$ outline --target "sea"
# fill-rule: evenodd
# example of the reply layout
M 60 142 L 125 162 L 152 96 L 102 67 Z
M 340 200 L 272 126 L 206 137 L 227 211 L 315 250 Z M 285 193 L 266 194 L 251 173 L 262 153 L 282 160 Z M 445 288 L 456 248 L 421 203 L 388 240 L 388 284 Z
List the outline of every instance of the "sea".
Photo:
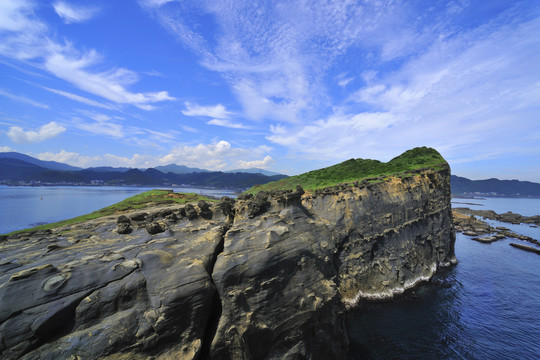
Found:
M 479 243 L 457 232 L 455 249 L 458 265 L 438 272 L 431 281 L 406 294 L 382 303 L 363 303 L 356 309 L 347 314 L 345 323 L 349 338 L 349 360 L 390 359 L 394 360 L 423 359 L 498 359 L 540 360 L 540 255 L 508 246 L 516 239 L 505 239 L 489 244 Z M 18 187 L 0 186 L 0 234 L 48 222 L 54 222 L 94 211 L 149 189 L 133 187 Z M 540 215 L 540 199 L 522 198 L 491 198 L 459 199 L 452 200 L 452 206 L 491 210 L 500 213 L 510 211 L 527 216 Z M 540 240 L 540 228 L 525 224 L 515 225 L 488 220 L 494 226 L 505 226 L 516 232 Z M 174 188 L 175 192 L 192 192 L 215 196 L 235 196 L 231 191 L 222 190 Z

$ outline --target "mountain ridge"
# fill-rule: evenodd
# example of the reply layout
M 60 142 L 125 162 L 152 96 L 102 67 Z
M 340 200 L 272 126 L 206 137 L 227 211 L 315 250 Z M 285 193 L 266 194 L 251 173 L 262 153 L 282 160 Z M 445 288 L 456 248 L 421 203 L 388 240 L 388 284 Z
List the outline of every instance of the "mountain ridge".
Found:
M 141 169 L 123 169 L 116 171 L 111 167 L 70 170 L 59 170 L 58 163 L 42 162 L 36 159 L 37 165 L 18 158 L 17 154 L 13 157 L 5 156 L 0 158 L 0 183 L 11 185 L 102 185 L 125 186 L 135 185 L 150 186 L 197 187 L 208 187 L 241 190 L 260 184 L 281 179 L 286 175 L 269 176 L 257 173 L 194 172 L 182 174 L 176 174 L 172 172 L 164 173 L 155 168 Z M 54 168 L 48 168 L 44 166 L 51 166 Z
M 473 195 L 475 194 L 485 196 L 508 196 L 512 197 L 517 196 L 525 196 L 540 197 L 540 183 L 536 183 L 528 181 L 512 180 L 502 180 L 495 178 L 480 180 L 473 180 L 455 175 L 451 175 L 451 182 L 452 194 L 457 195 Z

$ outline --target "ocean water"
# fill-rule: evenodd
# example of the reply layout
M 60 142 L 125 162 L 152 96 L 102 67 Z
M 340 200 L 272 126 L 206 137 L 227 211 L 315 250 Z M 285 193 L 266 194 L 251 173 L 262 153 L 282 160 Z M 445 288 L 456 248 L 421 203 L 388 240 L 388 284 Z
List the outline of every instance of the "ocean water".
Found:
M 55 222 L 86 214 L 114 204 L 127 198 L 152 189 L 147 187 L 118 187 L 96 186 L 60 186 L 38 187 L 10 186 L 0 186 L 0 234 L 23 229 L 46 223 Z M 176 192 L 191 192 L 220 197 L 225 196 L 233 196 L 233 192 L 226 190 L 191 188 L 172 188 Z
M 491 244 L 480 243 L 458 233 L 456 241 L 456 256 L 460 264 L 438 273 L 430 283 L 420 286 L 415 292 L 384 303 L 365 303 L 348 315 L 346 324 L 350 340 L 349 359 L 517 359 L 535 360 L 540 359 L 540 255 L 513 248 L 508 244 L 521 241 L 513 239 L 504 239 Z M 471 199 L 455 199 L 452 205 L 481 209 L 491 209 L 499 213 L 509 211 L 526 215 L 540 214 L 540 199 L 489 198 L 485 200 Z M 492 221 L 492 225 L 501 225 L 540 240 L 540 229 L 526 225 L 514 225 Z M 479 203 L 476 207 L 456 203 L 460 202 Z

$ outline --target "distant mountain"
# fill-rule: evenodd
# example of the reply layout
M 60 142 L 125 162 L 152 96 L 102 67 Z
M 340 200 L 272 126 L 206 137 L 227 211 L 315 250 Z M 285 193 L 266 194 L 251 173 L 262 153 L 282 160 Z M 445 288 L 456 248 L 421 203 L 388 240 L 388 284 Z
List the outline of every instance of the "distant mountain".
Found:
M 208 170 L 197 168 L 192 168 L 182 165 L 170 164 L 168 165 L 155 167 L 155 169 L 160 171 L 164 173 L 168 173 L 171 172 L 175 174 L 184 174 L 198 172 L 211 172 Z
M 131 169 L 132 168 L 121 167 L 117 167 L 104 166 L 100 167 L 92 167 L 85 169 L 88 170 L 100 172 L 125 172 Z
M 112 185 L 178 186 L 207 187 L 238 189 L 245 189 L 257 184 L 264 184 L 271 181 L 276 181 L 287 176 L 282 175 L 268 176 L 260 173 L 229 173 L 204 171 L 206 172 L 193 172 L 182 174 L 176 174 L 172 172 L 165 173 L 157 169 L 152 168 L 144 170 L 138 169 L 114 168 L 108 167 L 71 170 L 67 171 L 48 168 L 12 157 L 0 157 L 0 181 L 5 184 L 45 184 L 49 185 L 60 184 L 83 185 L 93 184 Z M 57 163 L 52 166 L 57 167 L 62 164 Z M 51 166 L 50 162 L 45 162 L 47 166 Z
M 257 168 L 249 168 L 247 169 L 238 169 L 226 171 L 226 173 L 258 173 L 268 176 L 284 175 L 279 173 L 266 170 Z
M 462 177 L 451 175 L 451 188 L 452 194 L 459 195 L 469 195 L 477 193 L 480 195 L 505 196 L 529 196 L 540 197 L 540 183 L 536 183 L 532 182 L 515 180 L 501 180 L 494 178 L 483 180 L 472 180 Z
M 27 155 L 15 152 L 0 152 L 0 158 L 5 158 L 16 159 L 48 169 L 54 170 L 71 171 L 82 170 L 81 168 L 53 161 L 45 161 L 37 159 Z
M 25 180 L 42 172 L 49 170 L 43 167 L 15 158 L 4 157 L 0 157 L 0 180 L 4 180 L 19 181 Z

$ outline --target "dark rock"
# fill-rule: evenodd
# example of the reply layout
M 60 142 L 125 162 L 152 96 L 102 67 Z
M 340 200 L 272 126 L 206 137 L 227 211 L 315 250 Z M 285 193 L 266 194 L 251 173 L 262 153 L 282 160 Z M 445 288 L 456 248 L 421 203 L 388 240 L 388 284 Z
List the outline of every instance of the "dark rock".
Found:
M 128 234 L 132 232 L 132 227 L 131 229 L 130 223 L 126 222 L 120 222 L 122 223 L 118 223 L 118 224 L 117 232 L 120 234 Z
M 510 246 L 512 246 L 519 249 L 535 253 L 539 255 L 540 255 L 540 249 L 535 248 L 530 246 L 522 245 L 523 244 L 510 243 Z
M 268 193 L 264 191 L 260 191 L 255 197 L 249 198 L 247 205 L 248 218 L 252 218 L 265 212 L 269 204 L 267 200 L 268 198 Z
M 491 243 L 498 240 L 498 238 L 494 236 L 489 236 L 487 237 L 473 237 L 472 240 L 473 240 L 484 243 Z
M 126 217 L 128 216 L 122 215 L 117 218 L 117 224 L 121 224 L 124 223 L 130 224 L 131 222 L 130 218 Z
M 243 194 L 240 194 L 237 198 L 237 200 L 248 200 L 252 198 L 253 198 L 253 194 L 247 193 Z
M 211 219 L 212 217 L 212 210 L 210 209 L 210 205 L 205 201 L 203 200 L 199 200 L 201 201 L 198 201 L 197 205 L 199 209 L 199 213 L 202 218 L 207 219 Z
M 198 216 L 197 212 L 195 208 L 192 204 L 188 204 L 184 207 L 185 215 L 189 220 L 192 220 L 198 217 Z
M 168 229 L 167 224 L 161 221 L 153 221 L 155 222 L 147 223 L 145 227 L 148 233 L 152 235 L 160 233 L 165 231 Z
M 137 213 L 130 215 L 131 220 L 139 222 L 141 221 L 145 221 L 148 214 L 144 212 L 140 213 Z

